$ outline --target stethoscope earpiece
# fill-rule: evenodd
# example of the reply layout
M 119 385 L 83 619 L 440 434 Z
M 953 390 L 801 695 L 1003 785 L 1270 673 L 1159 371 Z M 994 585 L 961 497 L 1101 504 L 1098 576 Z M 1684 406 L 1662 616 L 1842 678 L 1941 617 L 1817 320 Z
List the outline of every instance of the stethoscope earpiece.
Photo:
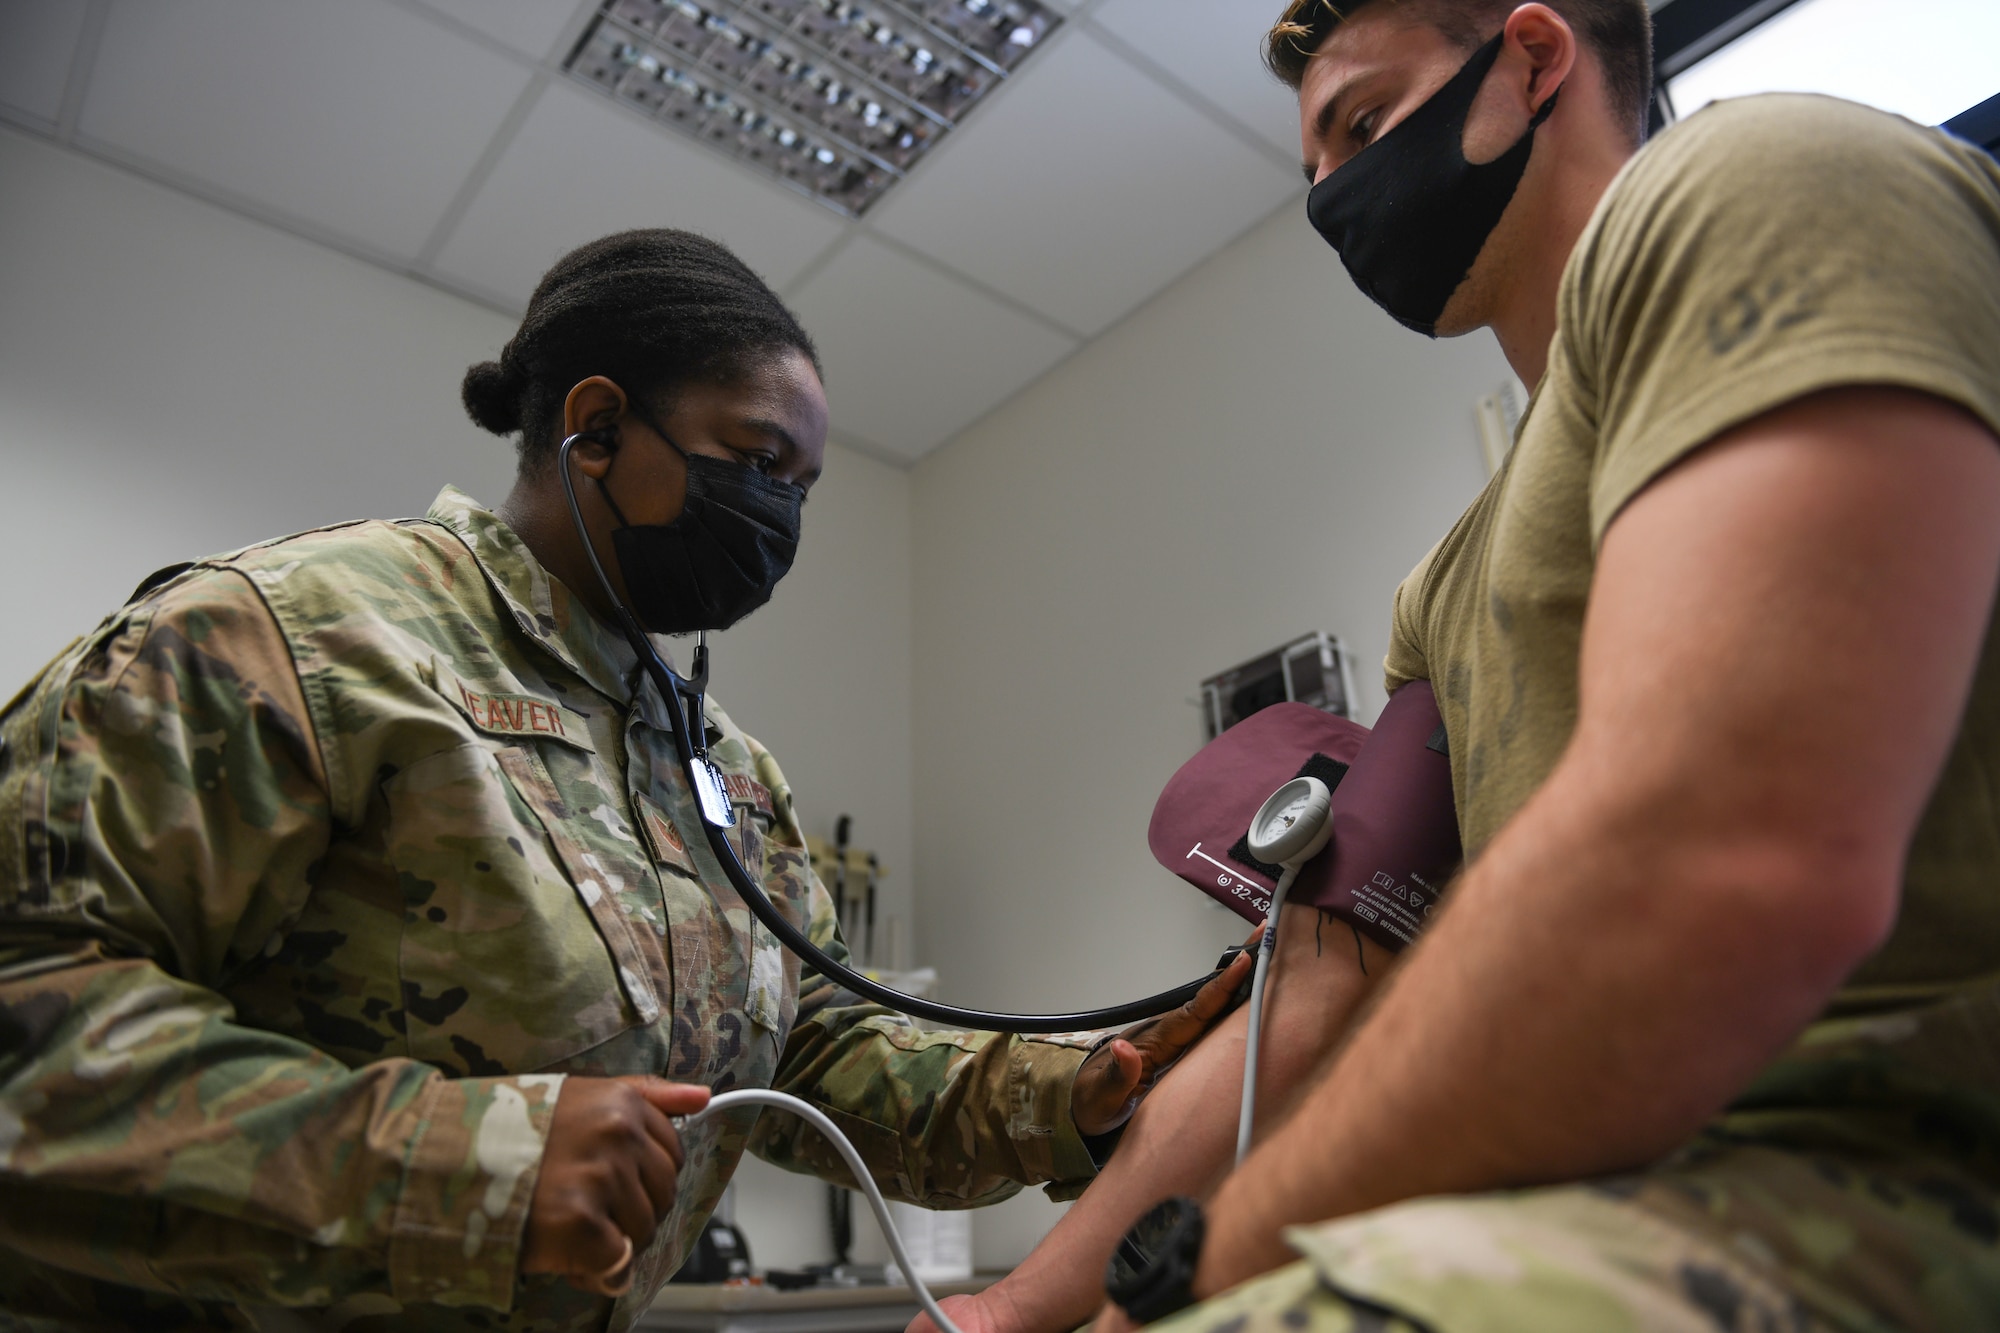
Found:
M 620 446 L 620 439 L 616 427 L 604 426 L 579 431 L 565 436 L 560 442 L 558 452 L 560 457 L 566 459 L 573 446 L 580 441 L 586 441 L 599 445 L 609 451 L 615 452 Z

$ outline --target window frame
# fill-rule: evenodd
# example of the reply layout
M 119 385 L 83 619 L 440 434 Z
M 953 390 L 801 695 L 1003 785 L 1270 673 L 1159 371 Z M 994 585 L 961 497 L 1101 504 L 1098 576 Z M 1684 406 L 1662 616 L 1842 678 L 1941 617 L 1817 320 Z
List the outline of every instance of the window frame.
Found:
M 1653 12 L 1654 42 L 1654 96 L 1649 112 L 1649 133 L 1656 133 L 1677 118 L 1667 88 L 1672 79 L 1801 0 L 1674 0 Z M 1944 129 L 2000 155 L 2000 90 L 1994 96 L 1943 123 Z

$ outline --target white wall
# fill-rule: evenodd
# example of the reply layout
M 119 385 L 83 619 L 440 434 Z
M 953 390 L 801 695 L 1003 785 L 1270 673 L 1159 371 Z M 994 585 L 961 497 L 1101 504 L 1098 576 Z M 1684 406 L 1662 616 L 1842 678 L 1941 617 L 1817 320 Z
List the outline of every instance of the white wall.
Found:
M 1157 792 L 1203 739 L 1194 699 L 1199 680 L 1315 628 L 1337 632 L 1356 652 L 1364 721 L 1382 706 L 1381 670 L 1392 590 L 1484 483 L 1472 405 L 1508 373 L 1488 336 L 1436 344 L 1402 330 L 1363 299 L 1293 204 L 1220 252 L 1126 321 L 918 465 L 915 475 L 917 861 L 921 955 L 940 969 L 946 998 L 965 1003 L 1044 1009 L 1101 1004 L 1148 993 L 1201 972 L 1245 927 L 1152 861 L 1145 836 Z M 1059 1213 L 1025 1197 L 974 1223 L 982 1263 L 1014 1261 Z
M 503 317 L 6 129 L 0 131 L 0 441 L 7 520 L 0 528 L 0 561 L 18 574 L 0 587 L 0 679 L 17 683 L 123 599 L 143 575 L 161 565 L 293 530 L 353 517 L 419 514 L 445 479 L 497 499 L 511 474 L 511 450 L 470 425 L 457 403 L 457 381 L 468 361 L 491 355 L 512 331 Z
M 496 354 L 515 321 L 10 130 L 0 132 L 0 565 L 0 701 L 161 565 L 345 518 L 420 514 L 447 480 L 492 503 L 504 495 L 514 468 L 510 445 L 471 426 L 456 399 L 464 367 Z M 829 834 L 837 812 L 855 815 L 855 835 L 891 868 L 879 910 L 911 926 L 909 475 L 833 445 L 808 508 L 800 563 L 769 606 L 716 644 L 717 697 L 778 755 L 795 787 L 809 831 Z M 745 1183 L 745 1221 L 770 1240 L 758 1258 L 794 1264 L 824 1257 L 826 1240 L 818 1187 L 760 1166 Z

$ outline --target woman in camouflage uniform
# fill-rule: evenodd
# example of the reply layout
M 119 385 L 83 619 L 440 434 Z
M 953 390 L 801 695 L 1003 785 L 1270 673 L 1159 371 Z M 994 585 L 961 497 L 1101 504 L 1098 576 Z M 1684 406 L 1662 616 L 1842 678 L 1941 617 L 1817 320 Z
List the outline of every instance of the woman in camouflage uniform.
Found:
M 472 367 L 462 393 L 475 422 L 521 439 L 518 483 L 495 512 L 448 487 L 422 520 L 350 522 L 164 571 L 42 673 L 0 716 L 0 1322 L 38 1328 L 267 1326 L 556 1329 L 627 1327 L 681 1262 L 746 1147 L 781 1165 L 843 1179 L 833 1153 L 792 1118 L 743 1110 L 678 1136 L 670 1120 L 732 1086 L 776 1086 L 812 1100 L 844 1127 L 890 1194 L 947 1208 L 992 1202 L 1031 1182 L 1073 1192 L 1095 1172 L 1083 1135 L 1107 1131 L 1235 989 L 1231 972 L 1183 1011 L 1112 1042 L 925 1032 L 806 973 L 747 912 L 704 843 L 658 696 L 646 688 L 565 506 L 555 449 L 567 437 L 587 530 L 618 593 L 652 629 L 719 628 L 767 598 L 797 532 L 767 531 L 761 567 L 700 521 L 737 496 L 784 528 L 820 470 L 828 418 L 812 342 L 770 290 L 723 247 L 680 232 L 609 236 L 551 269 L 499 361 Z M 828 896 L 812 875 L 787 783 L 769 752 L 710 704 L 706 740 L 738 812 L 741 860 L 822 949 L 845 956 Z

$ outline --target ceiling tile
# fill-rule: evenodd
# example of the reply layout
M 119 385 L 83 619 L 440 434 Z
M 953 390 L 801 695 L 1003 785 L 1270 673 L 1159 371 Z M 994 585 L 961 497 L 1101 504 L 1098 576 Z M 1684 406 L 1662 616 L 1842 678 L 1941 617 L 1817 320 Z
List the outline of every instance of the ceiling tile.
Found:
M 1100 331 L 1299 190 L 1295 176 L 1117 57 L 1083 30 L 1070 30 L 1004 87 L 869 216 L 876 227 L 1083 333 Z
M 526 68 L 416 15 L 377 0 L 149 0 L 112 8 L 80 124 L 81 135 L 394 254 L 414 258 L 530 77 Z
M 739 168 L 588 90 L 554 82 L 543 92 L 436 259 L 439 270 L 482 290 L 523 305 L 543 271 L 567 250 L 599 236 L 627 228 L 677 226 L 723 240 L 775 287 L 784 287 L 839 235 L 845 223 L 828 210 Z
M 572 0 L 415 0 L 422 6 L 445 14 L 536 60 L 549 55 L 552 47 L 567 24 L 577 15 L 579 6 Z
M 856 434 L 904 458 L 916 459 L 1051 367 L 1077 346 L 1073 340 L 894 249 L 859 236 L 804 285 L 791 302 L 823 354 L 832 423 L 837 430 Z
M 57 119 L 74 51 L 88 7 L 76 0 L 9 0 L 0 6 L 0 102 L 51 123 Z
M 1261 64 L 1262 41 L 1279 9 L 1271 0 L 1108 0 L 1089 17 L 1093 27 L 1107 31 L 1176 77 L 1289 156 L 1298 153 L 1300 143 L 1295 96 Z

